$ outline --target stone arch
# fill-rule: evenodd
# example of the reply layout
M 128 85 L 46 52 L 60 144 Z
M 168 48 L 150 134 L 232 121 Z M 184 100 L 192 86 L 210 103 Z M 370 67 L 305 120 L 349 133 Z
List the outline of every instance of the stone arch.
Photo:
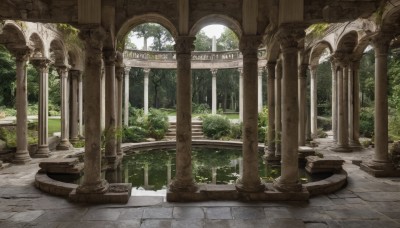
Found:
M 240 39 L 242 35 L 242 29 L 239 22 L 232 18 L 224 15 L 216 14 L 213 14 L 203 17 L 194 23 L 189 32 L 189 36 L 196 36 L 197 33 L 204 27 L 211 24 L 220 24 L 225 26 L 231 29 L 237 36 Z
M 8 49 L 11 49 L 20 46 L 26 46 L 27 44 L 27 40 L 26 35 L 21 26 L 15 22 L 13 21 L 6 21 L 3 26 L 2 30 L 4 30 L 0 34 L 0 43 L 5 45 Z
M 356 47 L 358 43 L 358 35 L 357 31 L 351 30 L 353 31 L 350 31 L 345 34 L 337 39 L 338 40 L 336 50 L 337 51 L 345 53 L 352 53 Z
M 321 41 L 320 41 L 316 44 L 310 49 L 309 64 L 311 66 L 318 65 L 318 62 L 323 52 L 327 49 L 329 50 L 330 54 L 332 54 L 333 50 L 333 49 L 330 43 L 324 40 L 323 40 Z
M 386 5 L 383 11 L 381 19 L 381 24 L 382 29 L 385 29 L 393 27 L 393 25 L 397 25 L 399 24 L 400 14 L 400 2 L 398 1 L 389 1 Z M 398 33 L 394 35 L 396 35 L 400 32 L 396 32 Z
M 42 38 L 35 32 L 36 33 L 32 33 L 29 38 L 29 47 L 30 45 L 33 49 L 33 53 L 32 56 L 35 57 L 44 57 L 45 55 L 44 43 Z
M 134 27 L 144 23 L 155 23 L 159 24 L 168 30 L 174 39 L 178 36 L 178 32 L 176 28 L 170 20 L 169 20 L 165 17 L 159 14 L 155 13 L 148 13 L 150 14 L 146 14 L 135 16 L 131 18 L 124 22 L 120 28 L 117 33 L 117 42 L 123 41 L 123 40 L 126 36 Z
M 82 57 L 83 53 L 81 53 L 81 51 L 77 49 L 71 49 L 73 50 L 68 50 L 67 55 L 68 66 L 69 65 L 70 65 L 72 69 L 79 70 L 81 70 L 82 71 L 84 67 L 83 66 L 83 61 Z
M 58 66 L 62 66 L 66 64 L 66 54 L 65 47 L 62 41 L 58 39 L 55 39 L 50 42 L 49 56 L 50 58 L 54 63 L 54 64 Z

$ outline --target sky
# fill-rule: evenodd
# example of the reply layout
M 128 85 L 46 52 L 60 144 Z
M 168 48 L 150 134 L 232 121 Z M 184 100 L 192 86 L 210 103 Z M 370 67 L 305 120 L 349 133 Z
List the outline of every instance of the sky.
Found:
M 225 27 L 226 26 L 214 24 L 216 25 L 210 25 L 203 28 L 202 31 L 204 31 L 207 36 L 211 38 L 214 36 L 218 39 L 221 35 Z M 137 47 L 140 51 L 143 47 L 143 38 L 137 38 L 135 37 L 130 40 L 137 46 Z M 152 38 L 148 39 L 148 45 L 149 47 L 152 43 Z

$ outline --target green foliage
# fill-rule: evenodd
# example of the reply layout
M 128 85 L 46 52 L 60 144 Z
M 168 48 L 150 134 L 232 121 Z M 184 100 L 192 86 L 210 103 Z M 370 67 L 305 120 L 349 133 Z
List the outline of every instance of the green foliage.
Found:
M 332 124 L 331 120 L 332 121 L 330 117 L 324 117 L 318 116 L 317 119 L 317 126 L 321 128 L 322 130 L 327 131 L 332 129 Z
M 83 140 L 77 140 L 79 141 L 71 142 L 71 144 L 72 144 L 74 148 L 84 148 L 85 146 L 85 141 Z
M 196 40 L 194 41 L 195 51 L 211 51 L 212 49 L 212 39 L 207 36 L 204 31 L 201 30 L 201 31 L 196 34 Z
M 168 117 L 166 113 L 159 110 L 153 109 L 149 109 L 149 114 L 146 119 L 145 123 L 148 134 L 148 136 L 157 140 L 159 140 L 163 139 L 167 131 L 169 126 Z
M 0 105 L 3 106 L 10 107 L 14 106 L 15 102 L 15 90 L 16 86 L 15 81 L 16 80 L 15 61 L 12 60 L 12 56 L 11 55 L 6 49 L 3 45 L 0 45 L 0 74 L 1 78 L 0 89 L 1 93 L 0 94 Z
M 139 126 L 143 124 L 144 120 L 144 114 L 143 109 L 139 109 L 132 107 L 130 107 L 129 110 L 129 125 L 132 126 Z
M 15 148 L 17 145 L 17 137 L 16 130 L 15 128 L 1 127 L 0 130 L 0 139 L 6 142 L 7 147 L 10 148 Z M 37 144 L 37 137 L 38 139 L 37 131 L 32 130 L 28 130 L 28 144 L 32 145 L 33 144 Z
M 242 137 L 242 130 L 243 126 L 242 123 L 232 123 L 231 126 L 231 132 L 229 136 L 234 139 L 241 139 Z
M 226 27 L 225 27 L 223 32 L 219 38 L 217 40 L 217 51 L 221 51 L 238 50 L 239 46 L 239 40 L 236 34 L 230 29 Z
M 206 136 L 206 137 L 214 139 L 219 139 L 224 136 L 228 136 L 230 133 L 230 128 L 231 128 L 229 119 L 227 117 L 219 115 L 206 115 L 204 116 L 203 117 L 203 131 Z
M 317 130 L 317 134 L 318 138 L 325 138 L 329 135 L 321 128 L 318 128 Z
M 79 30 L 72 26 L 68 24 L 64 24 L 60 23 L 58 25 L 57 23 L 57 28 L 63 35 L 63 40 L 67 47 L 67 49 L 74 49 L 77 47 L 83 48 L 83 44 L 78 35 L 79 35 Z
M 372 108 L 361 108 L 360 117 L 360 133 L 362 136 L 370 138 L 371 137 L 374 135 L 374 109 Z
M 392 110 L 390 115 L 389 116 L 389 125 L 388 123 L 389 131 L 389 135 L 392 140 L 400 140 L 400 110 L 396 109 L 398 110 Z
M 308 34 L 314 37 L 321 37 L 324 33 L 329 27 L 329 24 L 327 23 L 317 23 L 310 26 L 309 25 L 308 32 L 309 30 Z
M 266 135 L 268 127 L 268 109 L 265 107 L 264 107 L 262 112 L 258 114 L 258 142 L 266 142 Z
M 209 114 L 211 112 L 210 108 L 208 104 L 200 104 L 192 103 L 192 113 L 197 114 Z
M 127 127 L 124 127 L 122 131 L 122 141 L 123 143 L 130 142 L 142 142 L 146 138 L 147 132 L 146 130 L 141 127 L 137 126 L 131 126 Z

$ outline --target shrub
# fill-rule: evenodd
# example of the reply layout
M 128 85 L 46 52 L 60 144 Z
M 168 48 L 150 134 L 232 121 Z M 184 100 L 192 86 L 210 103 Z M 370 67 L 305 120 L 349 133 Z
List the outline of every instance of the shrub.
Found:
M 266 134 L 268 127 L 268 109 L 265 107 L 264 107 L 262 112 L 258 114 L 258 142 L 265 142 L 266 140 Z
M 211 113 L 211 110 L 208 104 L 199 104 L 193 103 L 192 106 L 192 113 L 199 114 L 207 114 Z
M 149 114 L 147 117 L 145 122 L 146 128 L 148 132 L 148 136 L 157 140 L 159 140 L 163 139 L 167 131 L 169 126 L 168 117 L 166 113 L 156 109 L 150 109 Z
M 16 131 L 15 129 L 7 128 L 0 128 L 0 139 L 6 142 L 8 148 L 15 148 L 17 143 L 17 136 Z M 37 131 L 28 130 L 28 144 L 30 145 L 37 144 L 37 137 L 38 139 Z
M 373 108 L 361 108 L 360 117 L 360 133 L 362 136 L 367 137 L 369 138 L 373 136 L 374 132 L 374 112 Z
M 317 137 L 320 138 L 325 138 L 329 135 L 321 128 L 318 128 L 317 131 Z
M 144 111 L 141 109 L 137 109 L 133 107 L 130 107 L 129 110 L 129 125 L 132 126 L 143 126 L 144 120 Z
M 231 131 L 229 136 L 234 139 L 241 139 L 242 137 L 242 123 L 232 123 L 231 126 Z
M 206 136 L 206 137 L 214 139 L 219 139 L 224 136 L 228 136 L 230 133 L 231 124 L 228 118 L 220 115 L 207 115 L 203 117 L 203 131 Z
M 389 130 L 389 134 L 391 139 L 396 140 L 400 140 L 400 110 L 395 110 L 394 112 L 393 110 L 389 116 L 389 126 L 388 124 Z
M 126 143 L 127 142 L 140 142 L 145 140 L 147 134 L 146 130 L 141 127 L 135 126 L 132 126 L 128 127 L 124 127 L 122 131 L 122 142 Z
M 318 128 L 320 128 L 325 131 L 331 130 L 332 128 L 332 122 L 331 118 L 327 117 L 318 116 L 317 119 L 317 124 Z

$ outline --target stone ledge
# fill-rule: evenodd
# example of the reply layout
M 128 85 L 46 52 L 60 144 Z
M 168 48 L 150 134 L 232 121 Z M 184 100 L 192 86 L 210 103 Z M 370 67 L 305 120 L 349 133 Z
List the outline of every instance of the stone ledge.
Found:
M 62 182 L 52 179 L 45 173 L 40 173 L 38 172 L 35 177 L 35 183 L 34 181 L 35 187 L 36 187 L 41 190 L 50 194 L 60 196 L 67 197 L 70 193 L 73 190 L 78 187 L 78 185 L 69 183 Z
M 308 156 L 307 158 L 306 156 L 307 163 L 305 168 L 307 172 L 312 173 L 337 173 L 341 171 L 342 170 L 342 166 L 345 161 L 341 158 L 336 156 L 326 156 L 321 158 L 317 156 Z
M 79 159 L 77 158 L 63 158 L 59 159 L 50 159 L 43 161 L 39 163 L 39 167 L 42 169 L 38 172 L 44 173 L 61 174 L 59 173 L 64 174 L 81 175 L 83 172 L 83 163 L 79 163 Z
M 132 186 L 129 182 L 129 184 L 125 183 L 114 183 L 109 185 L 109 188 L 107 192 L 103 193 L 78 193 L 76 192 L 76 188 L 72 190 L 73 191 L 69 194 L 69 198 L 72 202 L 85 203 L 91 203 L 102 204 L 109 203 L 126 204 L 128 201 L 131 195 Z
M 398 169 L 392 168 L 394 169 L 389 169 L 383 170 L 375 169 L 367 164 L 363 163 L 360 164 L 360 169 L 375 177 L 400 177 L 400 170 Z
M 342 172 L 335 174 L 332 175 L 332 176 L 320 181 L 307 183 L 303 185 L 307 189 L 311 196 L 315 196 L 316 195 L 332 193 L 340 189 L 346 185 L 347 181 L 347 172 L 343 170 L 340 171 Z

